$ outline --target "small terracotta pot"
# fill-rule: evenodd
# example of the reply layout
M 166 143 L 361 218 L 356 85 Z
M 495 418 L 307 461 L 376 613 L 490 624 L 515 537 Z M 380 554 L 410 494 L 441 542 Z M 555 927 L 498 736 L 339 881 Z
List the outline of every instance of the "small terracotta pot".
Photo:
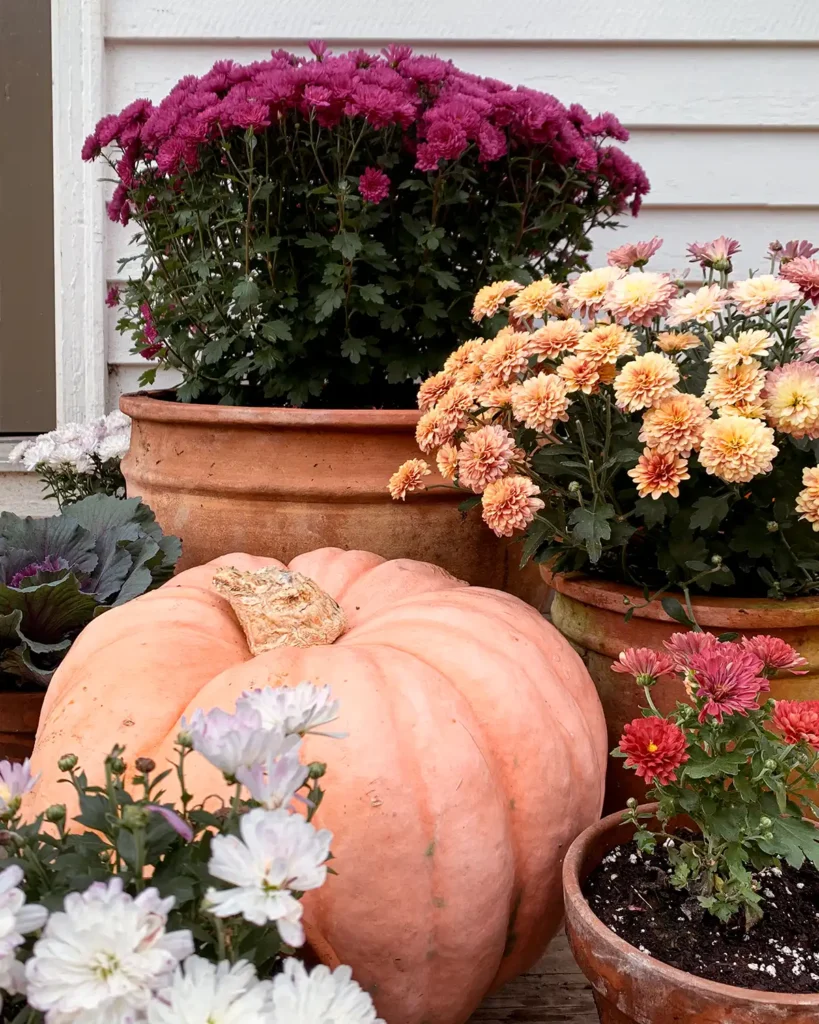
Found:
M 0 760 L 22 761 L 32 753 L 40 713 L 45 695 L 45 691 L 31 693 L 14 690 L 0 691 Z
M 386 488 L 389 477 L 405 460 L 421 456 L 413 437 L 419 414 L 416 410 L 316 410 L 193 405 L 163 399 L 155 392 L 122 396 L 119 407 L 132 419 L 131 447 L 122 464 L 129 494 L 141 496 L 152 508 L 164 530 L 183 539 L 182 569 L 203 563 L 219 555 L 240 551 L 289 561 L 298 554 L 325 546 L 373 551 L 387 558 L 406 557 L 434 563 L 475 585 L 507 590 L 539 607 L 547 591 L 534 566 L 523 573 L 518 572 L 519 546 L 494 537 L 475 510 L 465 516 L 457 509 L 465 494 L 449 486 L 414 494 L 405 502 L 393 502 Z M 436 474 L 427 478 L 428 485 L 446 483 Z
M 815 1024 L 819 1019 L 819 995 L 788 995 L 741 988 L 710 981 L 673 968 L 640 951 L 613 933 L 594 913 L 582 893 L 581 885 L 609 851 L 633 837 L 633 826 L 622 825 L 622 811 L 606 818 L 586 830 L 571 845 L 563 865 L 563 879 L 567 933 L 574 957 L 592 987 L 601 1024 L 793 1024 Z M 640 811 L 655 811 L 657 804 L 641 806 Z
M 544 578 L 555 591 L 550 610 L 553 623 L 582 654 L 597 688 L 606 717 L 610 750 L 617 746 L 625 724 L 638 717 L 645 697 L 629 676 L 612 672 L 610 667 L 621 651 L 629 647 L 648 647 L 659 650 L 672 634 L 686 629 L 666 615 L 659 600 L 635 611 L 629 622 L 625 622 L 626 596 L 635 606 L 645 603 L 641 591 L 627 585 L 581 576 L 552 575 L 546 567 L 540 567 Z M 819 598 L 802 598 L 780 601 L 765 599 L 737 599 L 706 596 L 692 598 L 695 616 L 702 629 L 715 633 L 734 632 L 749 636 L 760 633 L 778 635 L 808 659 L 809 674 L 794 677 L 783 673 L 771 683 L 771 696 L 777 699 L 819 700 Z M 630 796 L 644 801 L 647 787 L 633 772 L 609 771 L 604 812 L 612 812 L 625 806 Z M 678 677 L 659 679 L 651 694 L 660 711 L 668 714 L 683 695 Z

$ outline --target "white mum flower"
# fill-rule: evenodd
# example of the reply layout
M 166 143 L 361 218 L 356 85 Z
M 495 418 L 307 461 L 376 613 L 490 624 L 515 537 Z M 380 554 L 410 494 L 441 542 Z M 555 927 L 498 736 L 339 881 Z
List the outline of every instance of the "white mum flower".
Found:
M 48 917 L 46 909 L 38 904 L 26 904 L 26 896 L 19 887 L 24 877 L 23 870 L 16 864 L 0 872 L 0 989 L 10 994 L 21 994 L 25 992 L 25 976 L 23 964 L 16 959 L 16 949 L 25 942 L 24 936 L 43 927 Z
M 332 835 L 328 830 L 317 830 L 300 816 L 282 809 L 272 811 L 256 808 L 242 817 L 240 823 L 241 838 L 231 835 L 216 835 L 212 841 L 209 871 L 215 877 L 230 883 L 234 888 L 221 890 L 209 889 L 207 899 L 212 913 L 220 917 L 240 916 L 259 927 L 275 921 L 283 942 L 295 947 L 303 944 L 302 905 L 291 893 L 319 888 L 326 880 L 326 866 Z
M 284 970 L 273 979 L 272 1020 L 275 1024 L 386 1024 L 382 1019 L 376 1017 L 376 1011 L 371 998 L 353 979 L 350 967 L 343 965 L 331 972 L 325 965 L 317 966 L 309 974 L 302 963 L 292 957 L 284 961 Z
M 288 737 L 284 744 L 292 743 L 291 749 L 284 749 L 278 758 L 268 757 L 264 765 L 258 763 L 251 768 L 239 768 L 236 772 L 236 779 L 246 787 L 253 799 L 267 809 L 272 810 L 288 806 L 307 778 L 309 769 L 300 763 L 299 754 L 301 743 L 297 737 Z
M 259 981 L 252 963 L 241 961 L 232 965 L 226 961 L 216 964 L 195 955 L 190 957 L 177 969 L 169 986 L 154 997 L 148 1008 L 147 1024 L 271 1024 L 267 1010 L 272 984 L 268 981 Z
M 96 453 L 100 460 L 104 462 L 110 459 L 122 459 L 127 453 L 130 446 L 130 430 L 120 430 L 108 434 L 99 441 L 96 448 Z
M 190 931 L 165 932 L 167 915 L 174 903 L 173 897 L 162 900 L 155 888 L 149 888 L 135 898 L 124 892 L 122 879 L 116 876 L 107 883 L 94 883 L 83 893 L 71 893 L 65 898 L 63 911 L 52 914 L 25 967 L 29 1005 L 44 1012 L 47 1024 L 128 1024 L 142 1018 L 153 990 L 166 984 L 178 963 L 194 952 Z
M 25 454 L 35 445 L 35 439 L 25 439 L 12 448 L 8 455 L 8 461 L 12 463 L 19 463 L 24 461 Z
M 252 766 L 278 754 L 282 751 L 285 741 L 283 730 L 265 726 L 259 713 L 251 708 L 238 706 L 234 716 L 217 707 L 206 714 L 200 709 L 195 710 L 189 725 L 183 717 L 180 730 L 188 733 L 194 749 L 228 776 L 234 776 L 238 768 Z
M 30 769 L 30 762 L 27 757 L 22 763 L 12 763 L 7 760 L 0 761 L 0 815 L 15 812 L 19 806 L 20 799 L 33 788 L 40 776 L 33 776 Z
M 339 711 L 339 702 L 332 699 L 330 686 L 318 687 L 308 681 L 302 681 L 294 687 L 285 686 L 245 692 L 237 702 L 237 712 L 240 707 L 252 708 L 260 713 L 263 725 L 269 728 L 283 728 L 286 733 L 303 735 L 308 732 L 316 733 L 319 727 L 337 719 Z M 339 734 L 317 733 L 321 735 L 337 736 Z
M 118 409 L 103 417 L 103 425 L 106 433 L 130 431 L 131 425 L 131 418 Z

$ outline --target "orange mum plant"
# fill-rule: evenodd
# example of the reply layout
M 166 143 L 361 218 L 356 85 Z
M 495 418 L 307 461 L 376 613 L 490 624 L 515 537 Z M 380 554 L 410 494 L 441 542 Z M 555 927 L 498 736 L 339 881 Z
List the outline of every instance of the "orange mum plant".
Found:
M 417 440 L 422 453 L 435 456 L 440 477 L 472 494 L 464 505 L 480 504 L 484 521 L 499 536 L 525 535 L 523 560 L 551 561 L 557 571 L 582 570 L 661 592 L 673 586 L 686 592 L 721 587 L 724 593 L 785 597 L 819 590 L 819 361 L 819 264 L 808 242 L 771 243 L 769 272 L 731 281 L 732 259 L 739 250 L 737 241 L 723 237 L 687 250 L 704 274 L 699 288 L 645 268 L 662 240 L 625 245 L 608 253 L 608 266 L 582 273 L 565 286 L 546 277 L 528 284 L 504 280 L 481 288 L 474 301 L 473 320 L 489 330 L 452 352 L 442 370 L 420 384 Z M 388 484 L 395 500 L 436 483 L 427 460 L 416 458 L 401 465 Z M 681 621 L 688 619 L 678 602 L 672 602 Z

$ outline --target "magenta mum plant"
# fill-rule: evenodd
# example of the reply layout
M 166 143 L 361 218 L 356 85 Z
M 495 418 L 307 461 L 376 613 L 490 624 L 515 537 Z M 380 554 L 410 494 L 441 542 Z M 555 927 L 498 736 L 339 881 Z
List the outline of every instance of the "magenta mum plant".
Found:
M 156 106 L 142 99 L 101 120 L 84 145 L 83 159 L 106 158 L 117 178 L 108 213 L 113 220 L 137 225 L 138 274 L 108 300 L 124 309 L 119 329 L 131 333 L 137 351 L 183 373 L 178 399 L 241 404 L 305 404 L 348 407 L 412 405 L 415 379 L 440 369 L 446 356 L 466 334 L 474 288 L 500 276 L 527 282 L 547 272 L 561 279 L 572 270 L 585 269 L 589 230 L 638 207 L 649 187 L 644 172 L 610 141 L 625 141 L 629 135 L 611 113 L 593 117 L 579 105 L 565 107 L 555 97 L 462 72 L 451 63 L 391 45 L 379 57 L 360 51 L 332 57 L 324 44 L 312 43 L 313 60 L 277 50 L 270 59 L 244 66 L 221 60 L 204 77 L 187 76 Z

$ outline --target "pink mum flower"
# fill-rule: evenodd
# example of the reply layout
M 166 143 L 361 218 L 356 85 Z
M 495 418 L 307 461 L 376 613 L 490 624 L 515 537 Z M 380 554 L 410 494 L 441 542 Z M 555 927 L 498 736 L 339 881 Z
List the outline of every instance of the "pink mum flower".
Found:
M 650 240 L 624 244 L 607 252 L 607 261 L 608 265 L 626 270 L 646 265 L 649 260 L 659 249 L 662 245 L 663 239 L 656 236 Z
M 807 674 L 808 662 L 794 648 L 778 637 L 767 635 L 757 635 L 750 638 L 746 637 L 742 639 L 742 646 L 761 660 L 763 664 L 763 674 L 768 677 L 772 676 L 776 671 L 783 670 L 795 675 Z
M 819 302 L 819 261 L 802 256 L 798 256 L 782 264 L 780 271 L 781 278 L 796 285 L 806 299 L 814 303 Z
M 770 243 L 768 251 L 768 255 L 772 258 L 780 260 L 782 264 L 799 257 L 809 258 L 819 251 L 819 250 L 806 240 L 792 240 L 783 245 L 777 241 Z
M 618 660 L 611 664 L 612 671 L 619 673 L 632 675 L 640 686 L 646 687 L 654 685 L 660 677 L 674 674 L 675 668 L 673 660 L 667 655 L 649 648 L 630 648 L 619 653 Z
M 378 204 L 389 196 L 390 188 L 390 179 L 383 171 L 374 167 L 368 167 L 359 178 L 359 192 L 363 199 L 374 204 Z
M 676 669 L 682 672 L 689 668 L 693 657 L 714 648 L 718 643 L 717 637 L 709 632 L 691 632 L 674 633 L 668 640 L 664 642 L 664 646 L 669 653 Z
M 721 724 L 725 714 L 739 713 L 744 716 L 749 709 L 757 709 L 760 690 L 769 690 L 768 681 L 760 675 L 763 666 L 759 658 L 753 652 L 731 645 L 719 644 L 691 658 L 690 667 L 697 685 L 696 696 L 705 701 L 698 717 L 700 722 L 705 722 L 709 715 Z
M 672 300 L 677 295 L 677 286 L 666 274 L 648 273 L 638 273 L 629 275 L 612 283 L 605 298 L 605 308 L 617 319 L 628 319 L 632 325 L 649 326 L 655 317 L 666 315 Z
M 120 291 L 118 286 L 112 285 L 108 290 L 105 301 L 106 305 L 110 308 L 116 308 L 119 303 L 120 295 Z
M 690 256 L 691 262 L 698 262 L 702 266 L 724 271 L 732 270 L 731 257 L 740 251 L 740 245 L 738 241 L 724 236 L 703 244 L 693 243 L 686 248 Z

